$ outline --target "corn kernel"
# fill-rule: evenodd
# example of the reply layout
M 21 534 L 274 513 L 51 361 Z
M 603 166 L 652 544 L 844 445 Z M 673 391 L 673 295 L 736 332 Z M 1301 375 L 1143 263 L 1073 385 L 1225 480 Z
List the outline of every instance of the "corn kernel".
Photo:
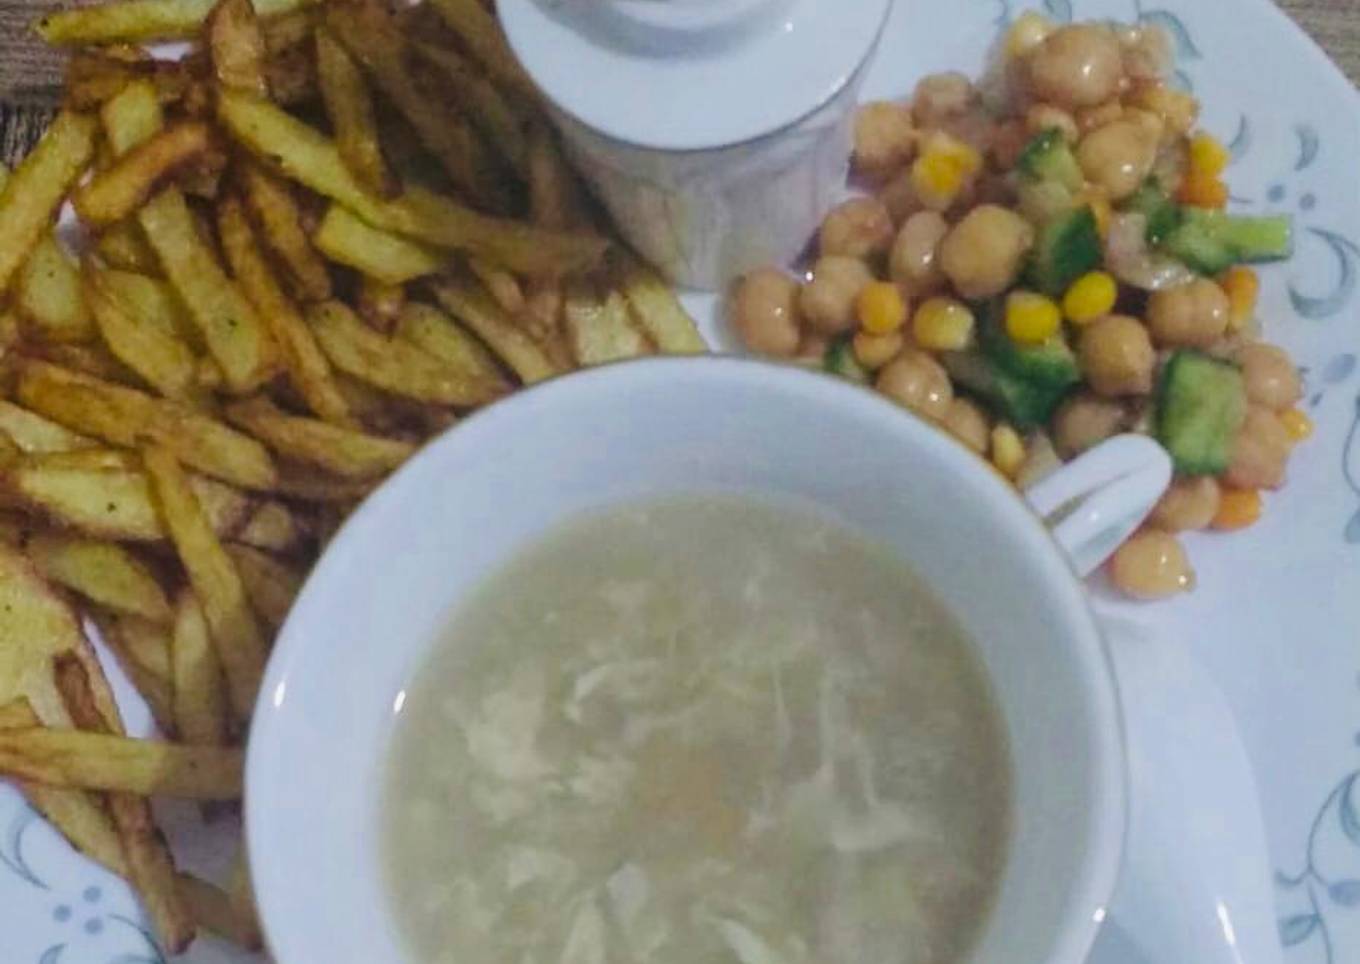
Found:
M 1260 288 L 1259 277 L 1254 269 L 1244 266 L 1237 266 L 1226 272 L 1220 280 L 1220 284 L 1228 296 L 1230 307 L 1230 328 L 1235 331 L 1240 330 L 1246 326 L 1256 314 Z
M 928 138 L 921 153 L 911 168 L 911 182 L 919 200 L 926 208 L 942 211 L 951 206 L 966 186 L 982 168 L 982 156 L 969 145 L 941 132 L 935 132 Z
M 1095 271 L 1082 276 L 1070 287 L 1063 299 L 1063 314 L 1073 323 L 1079 325 L 1088 324 L 1112 312 L 1118 298 L 1118 286 L 1114 277 L 1107 272 Z
M 993 465 L 1008 479 L 1013 479 L 1017 476 L 1025 461 L 1026 453 L 1023 440 L 1016 430 L 1007 424 L 999 424 L 991 431 L 991 457 Z
M 1202 132 L 1197 134 L 1191 139 L 1189 147 L 1189 160 L 1192 171 L 1216 179 L 1225 172 L 1232 160 L 1231 153 L 1223 144 L 1210 134 Z
M 1295 443 L 1303 442 L 1312 437 L 1315 431 L 1315 425 L 1313 421 L 1306 413 L 1299 409 L 1290 409 L 1279 414 L 1278 418 L 1289 436 Z
M 912 332 L 916 344 L 922 348 L 934 351 L 957 351 L 966 349 L 971 345 L 974 337 L 975 317 L 971 309 L 963 303 L 952 298 L 936 297 L 923 302 L 917 310 L 913 319 Z
M 1050 298 L 1028 291 L 1016 291 L 1009 295 L 1006 302 L 1005 317 L 1006 330 L 1012 339 L 1023 344 L 1042 344 L 1058 333 L 1062 322 L 1062 313 L 1058 305 Z
M 854 336 L 852 344 L 856 360 L 869 371 L 876 371 L 886 365 L 900 353 L 906 341 L 900 330 L 889 334 L 877 335 L 860 332 Z
M 884 335 L 897 331 L 905 324 L 908 316 L 908 306 L 899 288 L 891 282 L 874 281 L 862 288 L 856 300 L 856 312 L 862 329 L 869 334 Z
M 1127 99 L 1131 105 L 1158 114 L 1165 122 L 1172 133 L 1183 136 L 1193 128 L 1199 117 L 1200 105 L 1192 95 L 1160 84 L 1137 86 Z
M 1099 236 L 1103 240 L 1108 238 L 1113 218 L 1113 205 L 1106 197 L 1096 196 L 1088 199 L 1088 204 L 1095 218 Z
M 1035 11 L 1027 11 L 1016 19 L 1009 30 L 1006 40 L 1006 51 L 1008 56 L 1017 59 L 1028 55 L 1047 39 L 1054 29 L 1053 23 L 1047 18 Z
M 1263 513 L 1263 501 L 1259 491 L 1250 489 L 1225 489 L 1222 494 L 1219 509 L 1212 522 L 1212 528 L 1222 531 L 1234 531 L 1247 528 L 1258 522 Z
M 1229 190 L 1225 182 L 1218 176 L 1195 170 L 1191 170 L 1186 176 L 1178 193 L 1178 200 L 1190 206 L 1215 210 L 1220 210 L 1226 207 L 1229 199 Z

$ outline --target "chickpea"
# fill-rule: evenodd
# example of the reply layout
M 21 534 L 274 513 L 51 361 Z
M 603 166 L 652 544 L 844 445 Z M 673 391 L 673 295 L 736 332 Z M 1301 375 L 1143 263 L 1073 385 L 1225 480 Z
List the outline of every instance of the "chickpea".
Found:
M 1195 582 L 1195 576 L 1183 547 L 1174 535 L 1152 529 L 1147 529 L 1134 535 L 1117 551 L 1111 561 L 1109 570 L 1111 581 L 1118 590 L 1135 599 L 1150 601 L 1166 598 L 1193 589 Z
M 1017 164 L 1021 155 L 1031 139 L 1032 135 L 1026 123 L 1020 120 L 1005 121 L 997 127 L 991 146 L 993 162 L 997 169 L 1005 171 L 1013 169 Z
M 1262 406 L 1251 405 L 1233 444 L 1231 461 L 1223 480 L 1230 486 L 1241 489 L 1280 488 L 1284 482 L 1287 463 L 1293 446 L 1290 436 L 1274 412 Z
M 1303 393 L 1301 381 L 1297 368 L 1286 352 L 1275 346 L 1261 342 L 1247 342 L 1237 351 L 1236 360 L 1241 367 L 1249 401 L 1277 412 L 1292 408 L 1299 400 Z
M 1171 36 L 1162 26 L 1145 24 L 1121 29 L 1119 36 L 1123 57 L 1123 69 L 1127 76 L 1134 81 L 1159 81 L 1168 75 L 1174 65 L 1174 53 Z
M 1231 316 L 1231 305 L 1228 297 L 1219 285 L 1211 280 L 1201 278 L 1176 287 L 1153 293 L 1149 299 L 1147 311 L 1147 325 L 1158 345 L 1172 347 L 1210 347 L 1220 340 L 1227 331 Z
M 1064 26 L 1053 33 L 1034 52 L 1029 61 L 1030 88 L 1038 99 L 1069 109 L 1094 106 L 1105 102 L 1119 95 L 1123 76 L 1122 53 L 1118 39 L 1110 29 L 1102 25 L 1079 25 Z
M 905 167 L 913 158 L 916 146 L 916 135 L 910 110 L 906 105 L 895 102 L 880 101 L 863 105 L 856 114 L 854 130 L 854 158 L 856 170 L 876 180 L 886 179 Z
M 749 274 L 738 284 L 732 304 L 732 323 L 747 347 L 757 353 L 781 357 L 792 357 L 798 350 L 800 339 L 798 300 L 799 286 L 795 280 L 776 268 L 763 268 Z
M 1176 479 L 1154 509 L 1151 522 L 1167 532 L 1197 531 L 1209 528 L 1219 510 L 1222 492 L 1218 482 L 1211 476 L 1180 478 Z
M 1068 399 L 1055 414 L 1052 427 L 1055 446 L 1063 457 L 1070 460 L 1117 434 L 1124 425 L 1128 416 L 1125 406 L 1120 402 L 1083 392 Z
M 1156 357 L 1147 329 L 1136 318 L 1120 315 L 1110 315 L 1087 327 L 1082 335 L 1078 350 L 1080 366 L 1093 391 L 1105 397 L 1148 394 L 1152 388 Z
M 804 331 L 795 356 L 797 359 L 820 362 L 824 359 L 831 343 L 830 338 L 816 331 Z
M 876 383 L 877 390 L 907 408 L 933 421 L 942 421 L 947 415 L 953 401 L 952 385 L 944 368 L 930 354 L 908 348 L 879 373 Z
M 946 430 L 968 448 L 984 458 L 989 448 L 991 429 L 989 419 L 979 406 L 965 398 L 954 398 L 943 416 L 943 425 Z
M 939 245 L 939 257 L 942 270 L 965 299 L 981 299 L 1000 294 L 1013 284 L 1022 269 L 1024 258 L 1034 242 L 1034 229 L 1030 223 L 1012 210 L 996 205 L 981 205 L 975 208 L 954 227 Z
M 980 155 L 985 156 L 993 149 L 998 133 L 997 120 L 981 106 L 977 106 L 942 121 L 937 129 L 976 150 Z
M 914 184 L 911 170 L 907 169 L 891 179 L 880 191 L 878 195 L 880 201 L 889 212 L 894 224 L 900 225 L 912 215 L 922 210 L 923 206 Z
M 844 202 L 831 210 L 823 222 L 819 237 L 819 252 L 821 256 L 842 255 L 858 258 L 870 259 L 886 252 L 893 239 L 894 225 L 887 207 L 876 198 L 860 197 Z
M 1075 116 L 1075 121 L 1080 135 L 1083 136 L 1109 124 L 1116 122 L 1124 117 L 1124 107 L 1118 99 L 1103 104 L 1078 111 Z
M 1155 163 L 1162 132 L 1161 122 L 1144 113 L 1138 117 L 1122 119 L 1104 126 L 1086 135 L 1078 147 L 1077 156 L 1083 172 L 1092 184 L 1103 189 L 1109 200 L 1119 201 L 1133 194 L 1145 182 Z
M 1168 133 L 1175 137 L 1184 137 L 1192 131 L 1198 122 L 1200 107 L 1198 100 L 1191 94 L 1171 88 L 1159 83 L 1138 86 L 1129 99 L 1131 104 L 1157 114 L 1167 126 Z
M 940 128 L 944 122 L 969 110 L 978 101 L 978 94 L 970 79 L 966 75 L 956 72 L 944 72 L 925 77 L 918 83 L 913 98 L 912 113 L 918 127 L 924 129 Z
M 867 264 L 857 258 L 841 256 L 828 256 L 818 260 L 813 269 L 811 279 L 803 288 L 799 298 L 799 306 L 806 323 L 817 331 L 827 335 L 835 335 L 854 329 L 856 322 L 856 301 L 860 291 L 875 279 Z
M 1080 134 L 1076 121 L 1070 113 L 1051 104 L 1041 103 L 1030 106 L 1025 116 L 1025 127 L 1032 136 L 1053 129 L 1058 129 L 1069 144 L 1074 144 L 1079 140 Z
M 938 255 L 940 244 L 949 232 L 949 225 L 942 215 L 933 211 L 923 211 L 908 218 L 902 226 L 892 247 L 889 260 L 889 271 L 893 280 L 908 287 L 917 297 L 937 291 L 944 283 L 944 277 L 940 268 Z

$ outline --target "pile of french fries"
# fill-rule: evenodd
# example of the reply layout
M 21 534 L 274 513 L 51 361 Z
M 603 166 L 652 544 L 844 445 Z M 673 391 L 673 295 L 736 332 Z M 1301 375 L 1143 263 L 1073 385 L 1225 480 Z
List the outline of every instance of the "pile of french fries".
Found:
M 154 796 L 239 801 L 243 746 L 269 649 L 313 560 L 349 511 L 430 437 L 513 389 L 580 367 L 648 354 L 703 352 L 704 342 L 668 287 L 620 246 L 568 167 L 535 93 L 481 0 L 437 0 L 396 10 L 374 0 L 121 0 L 54 13 L 35 26 L 49 42 L 71 48 L 65 104 L 43 138 L 13 173 L 0 169 L 0 771 L 80 850 L 134 885 L 166 951 L 179 954 L 205 929 L 252 948 L 261 945 L 243 862 L 225 888 L 180 873 L 148 806 Z M 87 634 L 93 625 L 149 707 L 164 739 L 129 738 Z M 154 58 L 147 44 L 189 40 L 176 57 Z

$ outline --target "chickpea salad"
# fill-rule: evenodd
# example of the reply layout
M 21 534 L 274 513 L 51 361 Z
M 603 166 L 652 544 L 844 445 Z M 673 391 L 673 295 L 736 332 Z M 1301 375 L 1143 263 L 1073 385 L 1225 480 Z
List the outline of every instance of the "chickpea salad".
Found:
M 1292 449 L 1312 433 L 1296 365 L 1282 349 L 1262 341 L 1257 316 L 1259 279 L 1252 264 L 1286 259 L 1293 252 L 1290 218 L 1228 214 L 1230 151 L 1200 125 L 1198 100 L 1172 85 L 1173 44 L 1161 27 L 1084 23 L 1058 26 L 1034 12 L 1016 20 L 988 77 L 976 84 L 957 72 L 926 77 L 909 99 L 864 104 L 855 121 L 854 173 L 866 192 L 832 209 L 821 227 L 807 271 L 761 268 L 738 281 L 730 302 L 731 322 L 752 352 L 802 361 L 867 385 L 938 425 L 1022 487 L 1115 434 L 1132 431 L 1154 436 L 1174 460 L 1177 477 L 1146 526 L 1117 552 L 1108 568 L 1114 586 L 1134 599 L 1160 599 L 1194 588 L 1195 576 L 1178 534 L 1195 530 L 1239 530 L 1255 524 L 1264 510 L 1263 492 L 1283 486 Z

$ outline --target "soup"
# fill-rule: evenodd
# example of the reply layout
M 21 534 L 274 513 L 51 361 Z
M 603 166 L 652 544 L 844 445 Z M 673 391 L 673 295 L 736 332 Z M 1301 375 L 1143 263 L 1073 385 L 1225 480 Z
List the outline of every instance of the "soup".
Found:
M 415 960 L 446 964 L 944 964 L 964 957 L 987 915 L 1006 855 L 1011 777 L 1004 729 L 984 671 L 960 629 L 916 576 L 893 555 L 806 508 L 726 496 L 676 499 L 613 510 L 570 523 L 510 563 L 465 602 L 409 692 L 395 732 L 384 810 L 385 859 L 393 908 Z

